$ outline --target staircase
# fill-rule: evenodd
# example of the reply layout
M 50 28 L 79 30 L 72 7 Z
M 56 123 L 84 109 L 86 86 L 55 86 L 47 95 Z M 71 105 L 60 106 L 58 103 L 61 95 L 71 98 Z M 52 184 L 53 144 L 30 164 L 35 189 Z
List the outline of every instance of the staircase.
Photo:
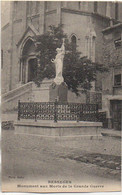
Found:
M 48 102 L 49 100 L 49 87 L 52 81 L 53 80 L 49 80 L 45 79 L 42 83 L 40 87 L 38 87 L 33 83 L 35 82 L 29 82 L 13 90 L 2 95 L 2 113 L 16 113 L 17 111 L 18 103 L 19 99 L 21 102 L 27 102 L 31 101 L 40 102 Z
M 23 85 L 2 95 L 2 112 L 4 113 L 9 111 L 14 112 L 18 111 L 17 110 L 18 102 L 18 100 L 25 101 L 31 101 L 32 97 L 32 88 L 33 82 L 29 82 L 29 83 Z

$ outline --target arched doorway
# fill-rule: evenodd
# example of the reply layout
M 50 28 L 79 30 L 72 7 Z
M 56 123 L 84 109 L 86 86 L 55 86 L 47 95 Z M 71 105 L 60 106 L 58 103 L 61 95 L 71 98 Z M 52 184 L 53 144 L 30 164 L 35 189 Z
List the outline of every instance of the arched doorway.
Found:
M 32 39 L 28 39 L 24 45 L 22 52 L 21 63 L 21 73 L 20 71 L 21 76 L 21 80 L 24 85 L 26 83 L 34 80 L 36 76 L 37 62 L 36 53 L 36 49 L 34 43 Z
M 77 39 L 75 35 L 72 35 L 71 40 L 73 50 L 76 51 Z
M 35 79 L 37 75 L 37 59 L 35 58 L 31 58 L 33 59 L 29 59 L 28 64 L 28 82 L 35 80 Z

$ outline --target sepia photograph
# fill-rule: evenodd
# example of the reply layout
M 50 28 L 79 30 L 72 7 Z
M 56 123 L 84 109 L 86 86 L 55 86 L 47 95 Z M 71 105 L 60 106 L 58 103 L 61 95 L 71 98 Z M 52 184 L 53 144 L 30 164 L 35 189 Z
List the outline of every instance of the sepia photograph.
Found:
M 41 193 L 68 192 L 121 192 L 121 141 L 122 119 L 122 1 L 38 1 L 24 1 L 1 1 L 1 108 L 1 132 L 2 142 L 1 146 L 2 150 L 2 174 L 1 178 L 2 188 L 2 192 L 37 192 Z

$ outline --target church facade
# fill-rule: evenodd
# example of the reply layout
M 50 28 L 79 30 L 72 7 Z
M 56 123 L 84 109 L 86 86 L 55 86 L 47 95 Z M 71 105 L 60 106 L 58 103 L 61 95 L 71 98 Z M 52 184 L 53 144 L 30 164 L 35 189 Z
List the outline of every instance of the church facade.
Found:
M 10 2 L 9 9 L 5 12 L 8 6 L 8 2 L 4 2 L 4 6 L 2 10 L 2 50 L 2 75 L 4 75 L 2 78 L 2 92 L 5 93 L 14 89 L 21 85 L 25 84 L 31 81 L 33 77 L 33 66 L 37 66 L 35 47 L 33 40 L 33 36 L 41 34 L 47 31 L 50 25 L 54 25 L 63 24 L 64 32 L 68 34 L 69 39 L 77 44 L 79 50 L 83 56 L 87 56 L 93 61 L 101 63 L 103 62 L 103 37 L 102 30 L 108 27 L 111 22 L 117 22 L 122 19 L 122 14 L 120 11 L 122 4 L 119 5 L 111 2 L 84 2 L 80 1 L 72 2 L 64 2 L 56 1 L 58 2 L 44 1 L 14 1 Z M 101 90 L 101 82 L 96 82 L 95 86 L 96 90 Z M 11 13 L 8 16 L 8 21 L 7 18 L 6 13 Z
M 87 103 L 102 102 L 99 108 L 106 112 L 108 121 L 110 122 L 110 127 L 120 129 L 121 123 L 121 94 L 122 96 L 121 88 L 122 84 L 121 51 L 121 43 L 122 35 L 121 31 L 122 23 L 122 3 L 108 2 L 71 1 L 54 1 L 16 1 L 10 2 L 2 2 L 2 23 L 1 66 L 2 84 L 3 102 L 5 102 L 5 111 L 10 107 L 10 110 L 17 107 L 17 103 L 19 99 L 23 101 L 33 99 L 36 101 L 45 101 L 46 96 L 48 102 L 48 95 L 46 86 L 50 84 L 48 80 L 43 85 L 43 93 L 45 90 L 45 94 L 41 93 L 41 89 L 33 88 L 31 80 L 32 81 L 34 77 L 34 69 L 39 65 L 36 56 L 36 49 L 33 38 L 34 36 L 42 34 L 46 32 L 50 25 L 56 25 L 63 24 L 63 29 L 70 41 L 77 45 L 82 56 L 86 56 L 94 62 L 103 63 L 107 66 L 112 62 L 113 64 L 109 66 L 110 70 L 108 74 L 101 75 L 97 75 L 97 81 L 93 85 L 92 90 L 85 95 L 78 97 L 73 93 L 69 91 L 68 94 L 68 101 L 70 102 Z M 119 63 L 115 64 L 114 61 L 119 59 Z M 118 121 L 112 122 L 115 117 Z

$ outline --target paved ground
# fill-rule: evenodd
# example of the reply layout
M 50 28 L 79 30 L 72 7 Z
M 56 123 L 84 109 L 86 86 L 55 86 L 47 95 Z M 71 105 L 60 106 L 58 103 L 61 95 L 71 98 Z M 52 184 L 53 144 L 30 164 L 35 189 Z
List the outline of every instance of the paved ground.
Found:
M 60 179 L 70 180 L 73 182 L 78 181 L 81 183 L 87 181 L 94 183 L 103 184 L 111 183 L 116 184 L 114 183 L 120 184 L 120 149 L 121 143 L 119 139 L 116 139 L 105 137 L 99 140 L 91 140 L 75 139 L 63 138 L 65 139 L 57 138 L 46 138 L 39 136 L 26 135 L 18 134 L 14 134 L 14 130 L 3 130 L 2 137 L 3 142 L 2 145 L 2 152 L 3 150 L 2 160 L 3 168 L 2 166 L 3 173 L 2 175 L 3 181 L 12 182 L 19 177 L 19 182 L 23 180 L 24 181 L 30 180 L 30 179 L 34 181 L 39 180 L 48 180 L 62 180 Z

